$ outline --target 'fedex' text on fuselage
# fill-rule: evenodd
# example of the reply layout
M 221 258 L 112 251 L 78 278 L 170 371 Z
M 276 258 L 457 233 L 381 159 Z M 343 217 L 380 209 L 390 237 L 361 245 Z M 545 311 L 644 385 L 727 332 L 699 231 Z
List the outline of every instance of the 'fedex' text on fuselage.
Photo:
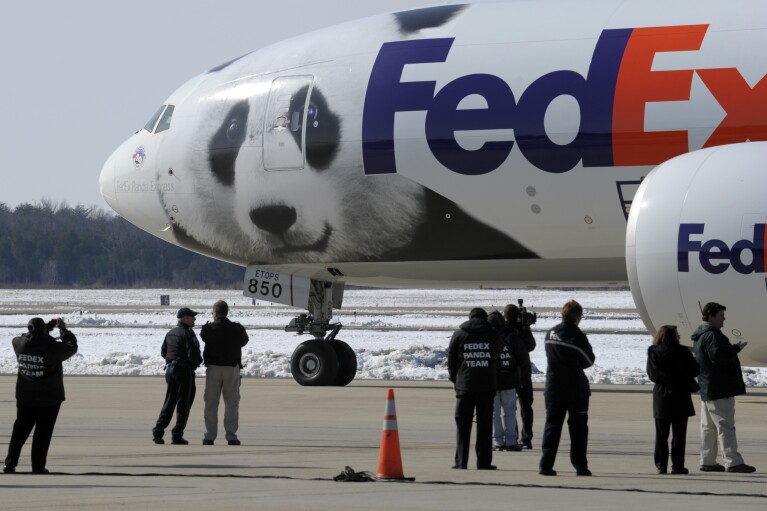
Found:
M 492 74 L 471 74 L 454 79 L 436 92 L 436 81 L 401 81 L 404 66 L 446 62 L 455 39 L 451 38 L 387 42 L 382 45 L 372 70 L 365 98 L 362 135 L 364 168 L 367 175 L 396 173 L 394 124 L 396 112 L 425 111 L 425 138 L 434 157 L 447 169 L 463 175 L 482 175 L 496 170 L 508 157 L 516 143 L 523 156 L 538 169 L 553 173 L 568 172 L 580 162 L 586 167 L 634 166 L 656 165 L 690 150 L 687 130 L 645 131 L 645 107 L 650 102 L 689 101 L 693 77 L 696 73 L 726 114 L 702 147 L 767 139 L 767 75 L 751 88 L 737 68 L 682 69 L 669 71 L 652 71 L 653 59 L 659 52 L 699 51 L 709 25 L 678 26 L 604 30 L 597 41 L 587 75 L 568 70 L 553 71 L 535 80 L 523 91 L 514 92 L 504 80 Z M 545 112 L 554 99 L 564 95 L 574 97 L 580 109 L 580 126 L 574 139 L 568 144 L 557 144 L 550 139 L 544 127 Z M 486 142 L 477 150 L 464 149 L 456 140 L 455 131 L 496 130 L 514 129 L 514 140 Z M 488 106 L 482 109 L 458 109 L 459 103 L 470 95 L 482 95 Z

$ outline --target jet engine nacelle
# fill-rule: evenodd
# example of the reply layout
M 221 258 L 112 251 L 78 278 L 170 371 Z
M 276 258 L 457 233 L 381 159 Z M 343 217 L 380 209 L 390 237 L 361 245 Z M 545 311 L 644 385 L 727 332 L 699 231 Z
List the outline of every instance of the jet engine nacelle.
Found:
M 721 146 L 692 152 L 672 159 L 655 168 L 644 179 L 633 201 L 627 227 L 626 248 L 627 270 L 633 298 L 647 328 L 653 333 L 664 324 L 678 325 L 682 343 L 691 345 L 690 335 L 701 322 L 701 307 L 711 301 L 726 305 L 724 332 L 733 343 L 742 338 L 750 343 L 740 355 L 742 365 L 767 365 L 767 340 L 763 336 L 767 319 L 767 254 L 765 247 L 767 224 L 767 142 L 756 142 Z

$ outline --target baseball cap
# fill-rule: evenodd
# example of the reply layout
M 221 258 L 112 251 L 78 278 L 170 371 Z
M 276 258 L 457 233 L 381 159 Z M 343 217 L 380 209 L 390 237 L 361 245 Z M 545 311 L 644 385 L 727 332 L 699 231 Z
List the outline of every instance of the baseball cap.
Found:
M 180 319 L 186 316 L 196 316 L 198 313 L 186 307 L 180 308 L 177 314 L 177 318 Z

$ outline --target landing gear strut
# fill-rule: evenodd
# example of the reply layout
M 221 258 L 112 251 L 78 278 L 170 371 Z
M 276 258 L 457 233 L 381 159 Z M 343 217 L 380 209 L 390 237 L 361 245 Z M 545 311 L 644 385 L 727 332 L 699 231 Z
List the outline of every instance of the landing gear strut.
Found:
M 335 337 L 342 327 L 341 323 L 331 323 L 333 306 L 340 307 L 343 293 L 343 284 L 312 280 L 309 299 L 309 314 L 302 314 L 291 320 L 284 330 L 301 334 L 306 331 L 315 337 L 314 339 L 301 343 L 294 351 L 291 357 L 291 372 L 295 380 L 302 386 L 345 386 L 353 380 L 357 369 L 356 355 L 349 345 Z

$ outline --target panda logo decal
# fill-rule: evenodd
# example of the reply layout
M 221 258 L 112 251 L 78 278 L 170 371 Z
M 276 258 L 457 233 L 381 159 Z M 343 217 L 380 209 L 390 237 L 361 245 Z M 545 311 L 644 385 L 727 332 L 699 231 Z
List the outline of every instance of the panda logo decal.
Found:
M 133 163 L 136 168 L 140 168 L 142 167 L 147 156 L 144 146 L 138 146 L 132 156 Z

